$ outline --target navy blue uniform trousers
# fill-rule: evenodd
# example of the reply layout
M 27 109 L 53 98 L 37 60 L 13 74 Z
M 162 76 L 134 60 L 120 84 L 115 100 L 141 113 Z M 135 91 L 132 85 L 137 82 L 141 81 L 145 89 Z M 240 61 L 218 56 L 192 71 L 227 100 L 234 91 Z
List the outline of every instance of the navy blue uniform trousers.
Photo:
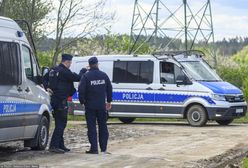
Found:
M 68 113 L 67 102 L 63 102 L 62 105 L 63 108 L 55 109 L 54 112 L 55 127 L 52 137 L 50 145 L 50 148 L 64 148 L 64 138 L 63 138 L 65 127 L 66 129 L 67 121 L 67 115 Z
M 96 122 L 96 120 L 98 124 L 99 138 L 99 143 L 101 151 L 104 152 L 107 150 L 107 144 L 109 135 L 107 125 L 107 114 L 106 110 L 95 110 L 86 108 L 86 113 L 85 113 L 87 125 L 88 131 L 88 138 L 91 145 L 91 148 L 89 148 L 93 151 L 98 151 L 98 142 L 97 137 Z

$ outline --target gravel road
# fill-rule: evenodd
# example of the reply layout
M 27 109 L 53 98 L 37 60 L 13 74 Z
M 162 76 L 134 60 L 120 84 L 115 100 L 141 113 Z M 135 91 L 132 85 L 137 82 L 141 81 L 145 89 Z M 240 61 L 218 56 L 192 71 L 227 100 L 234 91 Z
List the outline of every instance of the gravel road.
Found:
M 128 125 L 115 122 L 108 125 L 110 134 L 109 149 L 110 155 L 87 155 L 83 153 L 87 150 L 89 146 L 87 138 L 87 132 L 85 122 L 70 122 L 65 134 L 66 145 L 73 150 L 65 154 L 52 154 L 47 151 L 32 151 L 27 148 L 23 148 L 23 142 L 12 142 L 0 144 L 0 165 L 24 165 L 44 167 L 82 167 L 89 168 L 102 167 L 125 168 L 176 167 L 174 168 L 183 167 L 217 167 L 225 167 L 234 162 L 247 155 L 248 147 L 248 125 L 242 124 L 232 124 L 229 126 L 220 126 L 214 123 L 209 124 L 202 128 L 191 127 L 186 123 L 175 123 L 155 122 L 136 123 Z

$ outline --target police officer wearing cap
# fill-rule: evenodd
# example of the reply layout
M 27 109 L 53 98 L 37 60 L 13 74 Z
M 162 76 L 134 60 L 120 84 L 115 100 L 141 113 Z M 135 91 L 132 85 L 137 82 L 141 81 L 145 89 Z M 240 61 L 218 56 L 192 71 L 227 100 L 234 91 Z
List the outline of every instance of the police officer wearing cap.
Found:
M 51 80 L 56 80 L 56 86 L 51 89 L 50 91 L 52 92 L 51 99 L 51 105 L 54 111 L 53 115 L 55 120 L 55 128 L 52 137 L 49 150 L 50 152 L 59 153 L 69 152 L 71 150 L 67 148 L 66 148 L 64 144 L 64 137 L 63 139 L 64 131 L 65 127 L 66 129 L 67 121 L 68 108 L 67 103 L 67 98 L 73 95 L 76 91 L 74 87 L 73 82 L 76 82 L 80 80 L 81 76 L 75 73 L 71 72 L 69 68 L 70 68 L 72 61 L 73 56 L 68 54 L 62 54 L 62 60 L 60 64 L 56 67 L 53 69 L 55 70 L 57 75 L 56 78 L 49 79 L 49 83 L 50 82 L 54 82 L 55 81 L 50 81 Z M 82 71 L 85 71 L 85 69 L 82 69 L 80 73 L 84 73 Z M 50 78 L 50 73 L 49 76 Z
M 96 57 L 92 57 L 88 60 L 90 69 L 89 71 L 82 76 L 79 86 L 78 90 L 79 94 L 79 99 L 81 104 L 84 104 L 85 108 L 85 113 L 88 131 L 88 138 L 91 145 L 90 150 L 85 153 L 92 154 L 98 154 L 98 144 L 96 126 L 96 122 L 97 120 L 99 131 L 99 143 L 101 150 L 101 152 L 106 153 L 107 149 L 107 144 L 109 135 L 107 127 L 107 114 L 106 110 L 111 110 L 112 92 L 112 86 L 109 78 L 106 73 L 99 70 L 98 65 L 98 60 Z

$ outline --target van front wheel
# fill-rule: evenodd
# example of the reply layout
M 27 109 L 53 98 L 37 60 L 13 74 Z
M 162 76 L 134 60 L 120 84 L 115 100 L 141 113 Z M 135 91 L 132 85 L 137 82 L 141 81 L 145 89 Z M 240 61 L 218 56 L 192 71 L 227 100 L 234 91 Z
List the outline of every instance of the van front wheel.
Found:
M 206 111 L 202 106 L 198 105 L 194 105 L 190 107 L 187 112 L 187 117 L 188 123 L 192 126 L 198 127 L 203 126 L 205 125 L 208 119 Z
M 220 125 L 230 125 L 228 124 L 232 123 L 233 119 L 228 119 L 230 120 L 216 120 L 216 122 Z
M 122 117 L 118 119 L 123 123 L 128 124 L 132 123 L 135 119 L 136 118 L 130 118 Z
M 39 125 L 34 139 L 26 140 L 24 142 L 24 146 L 27 147 L 31 147 L 32 150 L 44 150 L 46 147 L 48 143 L 49 129 L 49 123 L 48 119 L 44 116 L 43 115 L 40 121 L 40 123 Z

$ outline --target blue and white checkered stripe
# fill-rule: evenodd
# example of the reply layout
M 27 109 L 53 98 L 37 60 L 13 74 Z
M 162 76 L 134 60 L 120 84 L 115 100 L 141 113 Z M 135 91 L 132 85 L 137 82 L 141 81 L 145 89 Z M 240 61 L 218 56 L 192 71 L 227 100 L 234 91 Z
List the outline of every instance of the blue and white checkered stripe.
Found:
M 113 94 L 113 101 L 116 102 L 130 102 L 153 103 L 175 103 L 180 104 L 186 101 L 187 99 L 196 97 L 197 98 L 201 98 L 205 100 L 210 104 L 217 104 L 208 96 L 193 94 L 188 93 L 190 94 L 170 93 L 155 93 L 137 92 L 128 92 L 118 91 L 114 91 Z M 78 93 L 75 93 L 73 97 L 73 101 L 78 101 Z
M 34 113 L 34 112 L 38 113 L 41 106 L 41 104 L 31 103 L 17 102 L 1 101 L 0 104 L 0 116 L 5 116 L 21 114 L 30 113 Z

